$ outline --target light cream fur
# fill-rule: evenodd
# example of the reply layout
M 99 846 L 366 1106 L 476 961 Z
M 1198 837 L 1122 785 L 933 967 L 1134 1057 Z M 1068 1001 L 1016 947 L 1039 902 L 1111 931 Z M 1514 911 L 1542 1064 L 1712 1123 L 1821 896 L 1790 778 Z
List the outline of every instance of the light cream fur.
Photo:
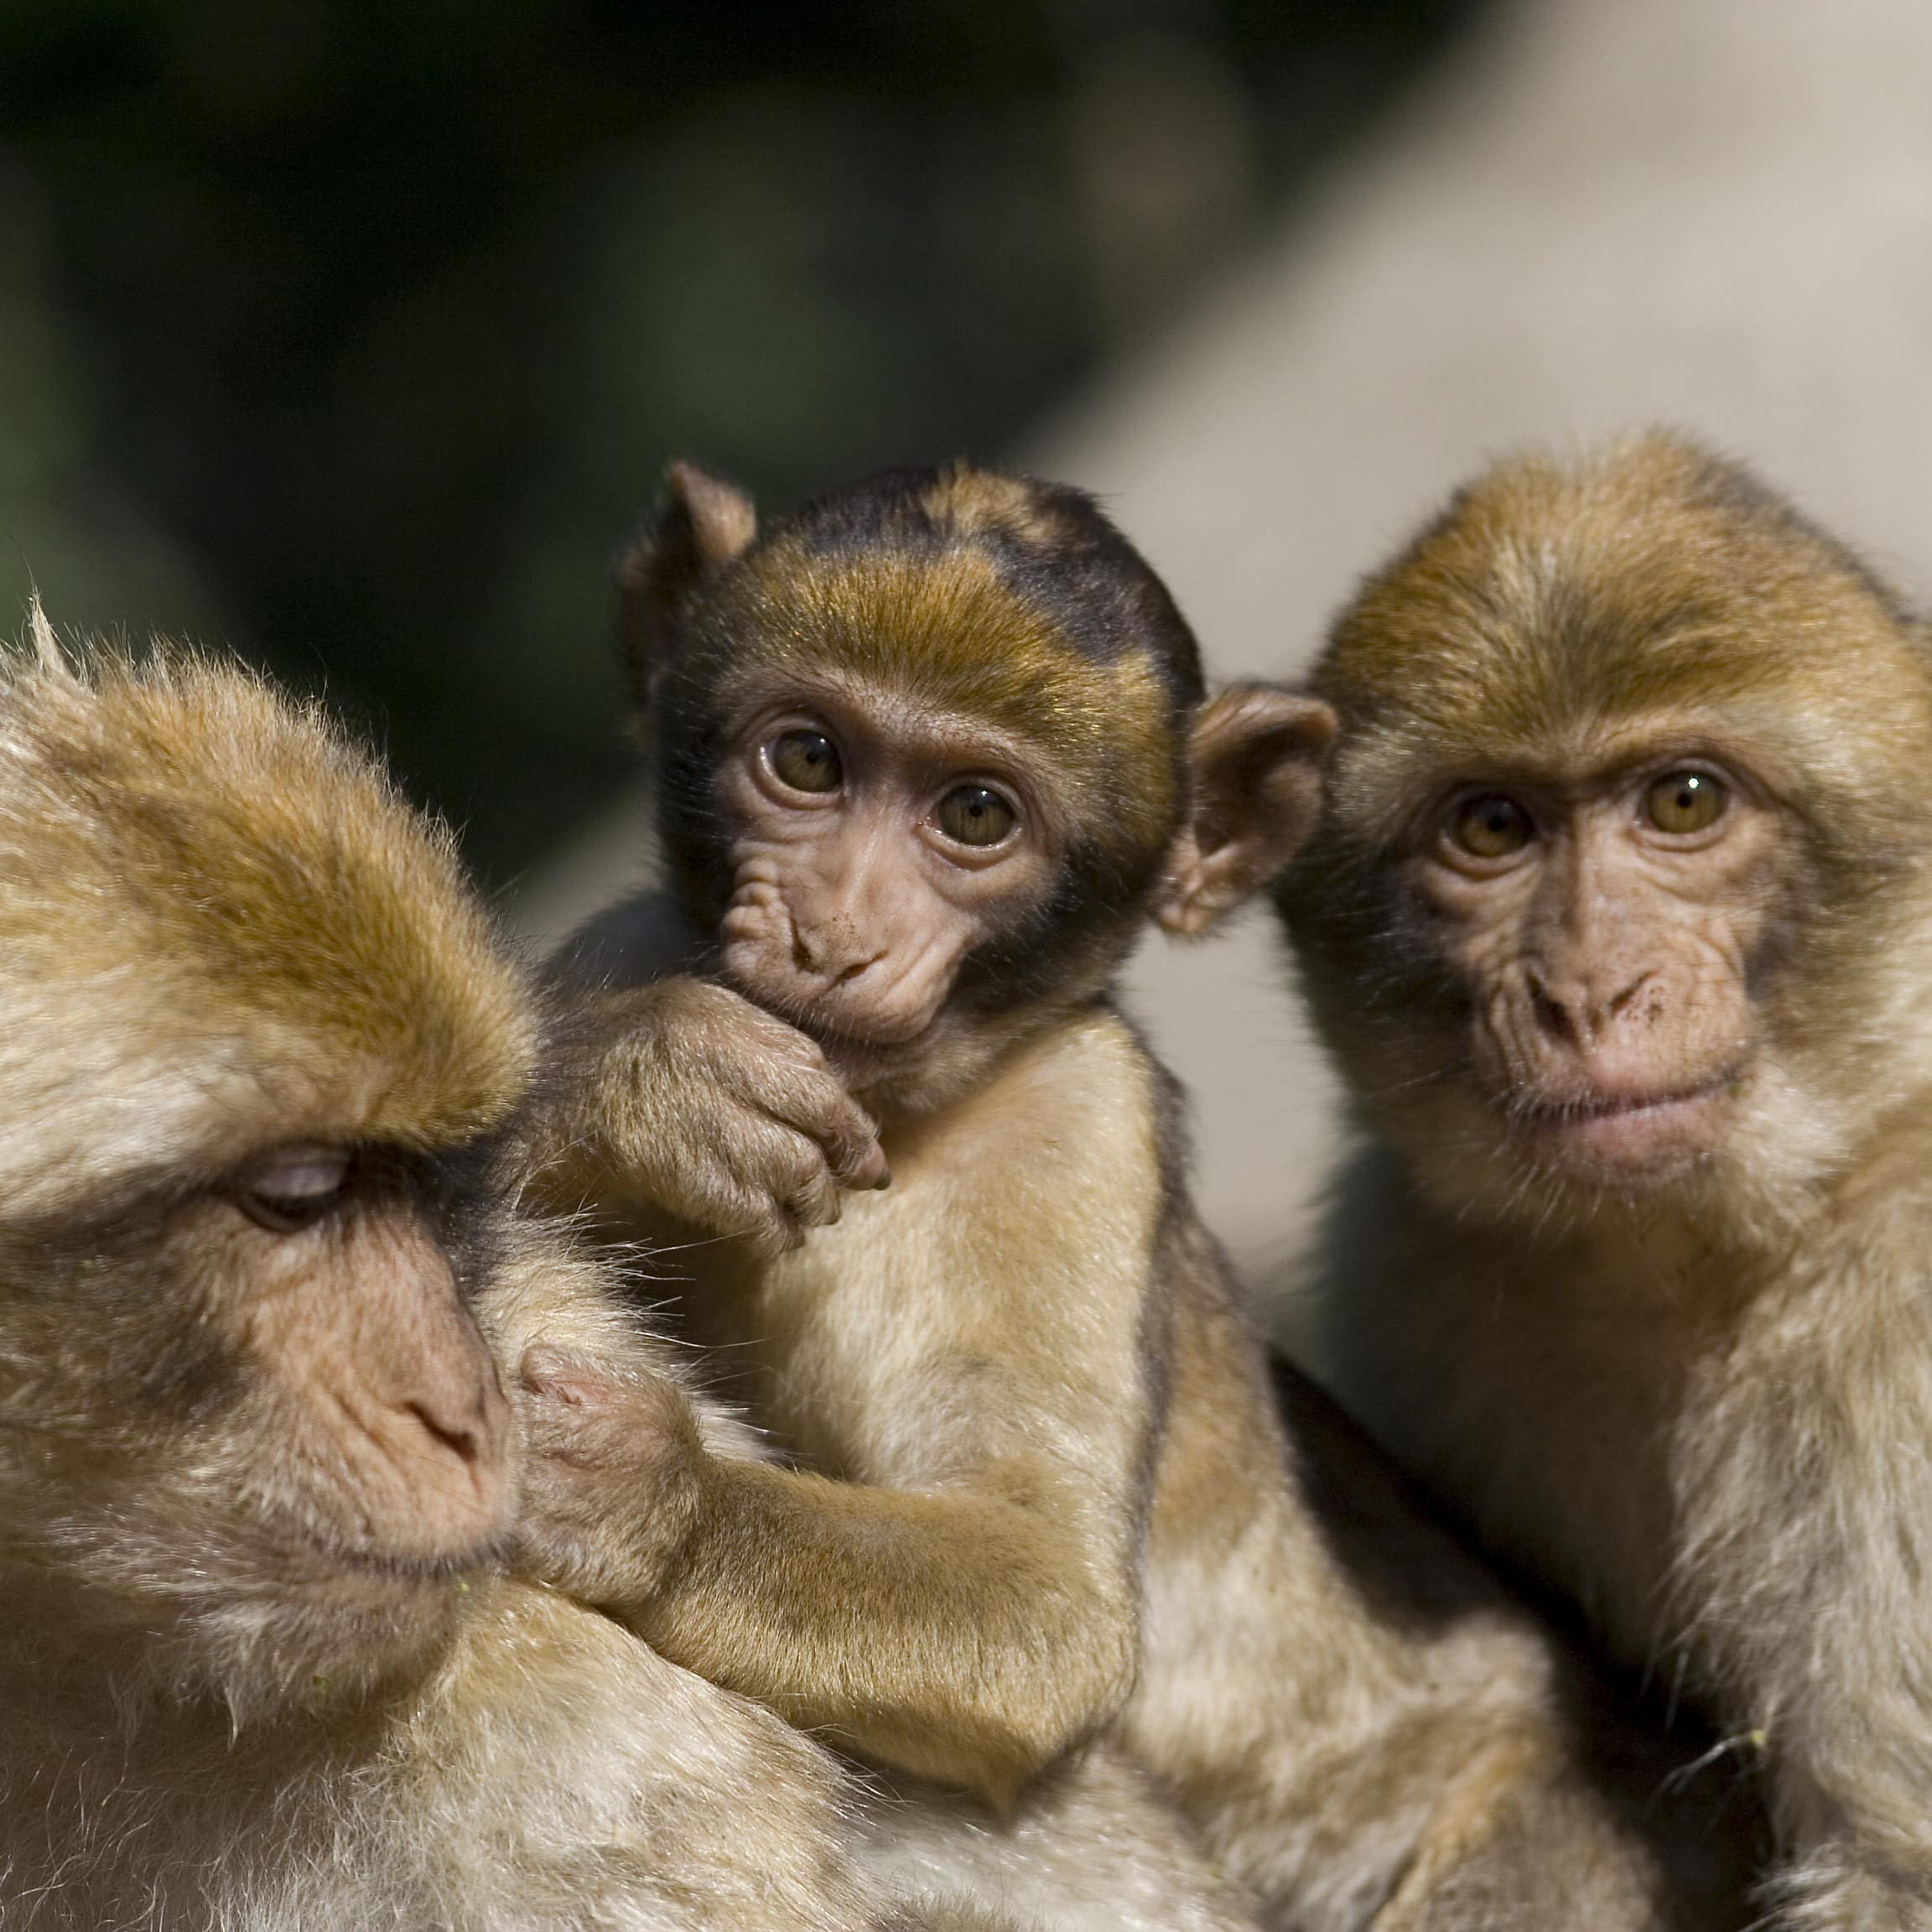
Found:
M 538 1447 L 527 1533 L 546 1574 L 619 1613 L 667 1654 L 893 1769 L 960 1792 L 911 1829 L 925 1858 L 1011 1853 L 1113 1804 L 1116 1847 L 1190 1845 L 1198 1909 L 1214 1909 L 1217 1873 L 1283 1929 L 1543 1927 L 1561 1916 L 1609 1929 L 1734 1924 L 1753 1836 L 1748 1802 L 1730 1820 L 1656 1789 L 1676 1760 L 1635 1730 L 1482 1571 L 1429 1524 L 1358 1439 L 1297 1390 L 1285 1431 L 1261 1349 L 1188 1200 L 1176 1097 L 1110 998 L 1144 916 L 1200 932 L 1289 860 L 1317 805 L 1332 714 L 1322 703 L 1250 686 L 1195 710 L 1193 645 L 1170 600 L 1121 540 L 1069 492 L 958 470 L 941 491 L 963 522 L 937 529 L 901 480 L 860 486 L 762 538 L 735 514 L 735 559 L 693 539 L 706 508 L 680 489 L 625 569 L 625 631 L 639 696 L 657 710 L 661 815 L 681 919 L 614 907 L 555 963 L 573 1002 L 533 1133 L 540 1186 L 655 1251 L 658 1291 L 792 1465 L 765 1468 L 691 1456 L 652 1414 L 583 1378 Z M 853 886 L 816 911 L 850 921 L 839 999 L 772 995 L 793 976 L 748 974 L 728 941 L 731 886 L 769 825 L 805 841 L 805 806 L 747 811 L 734 780 L 770 720 L 798 717 L 858 756 L 821 817 L 877 809 L 911 714 L 942 688 L 950 733 L 893 808 L 911 828 L 952 771 L 1004 778 L 1056 838 L 1057 876 L 1004 903 L 991 866 L 976 943 L 922 1031 L 867 1026 L 865 979 L 911 943 Z M 650 1491 L 682 1455 L 699 1503 L 670 1563 L 652 1550 L 626 1589 L 625 1440 Z M 995 525 L 1026 549 L 1028 625 L 1015 635 L 1006 547 L 959 563 L 962 538 Z M 1046 753 L 1018 785 L 974 721 L 1002 716 Z M 771 948 L 811 951 L 782 880 L 764 870 Z M 855 662 L 872 677 L 844 692 L 859 727 L 823 703 L 823 678 Z M 1000 621 L 953 596 L 963 574 L 1000 593 Z M 1119 1924 L 1144 1923 L 1137 1886 L 1112 1905 Z
M 1932 1927 L 1932 1015 L 1926 961 L 1932 954 L 1932 664 L 1924 627 L 1856 560 L 1742 471 L 1671 437 L 1649 436 L 1569 465 L 1533 457 L 1499 464 L 1363 589 L 1317 677 L 1341 711 L 1343 787 L 1284 901 L 1323 1027 L 1375 1135 L 1346 1174 L 1308 1288 L 1324 1358 L 1377 1435 L 1497 1548 L 1575 1598 L 1623 1661 L 1711 1713 L 1734 1761 L 1764 1764 L 1784 1853 L 1768 1923 L 1815 1932 Z M 1446 792 L 1530 769 L 1580 775 L 1606 747 L 1667 763 L 1689 730 L 1775 813 L 1779 866 L 1754 909 L 1772 937 L 1731 960 L 1748 1033 L 1695 1157 L 1654 1176 L 1590 1178 L 1539 1159 L 1455 1031 L 1493 989 L 1457 986 L 1408 901 L 1409 848 L 1394 828 Z M 1649 905 L 1607 896 L 1591 911 L 1608 930 L 1655 918 Z M 1377 963 L 1361 975 L 1350 948 L 1365 941 Z
M 865 1925 L 965 1927 L 969 1914 L 886 1906 L 850 1858 L 851 1789 L 833 1758 L 772 1714 L 667 1662 L 606 1618 L 508 1574 L 491 1550 L 354 1613 L 316 1593 L 249 1526 L 257 1508 L 299 1520 L 304 1486 L 330 1480 L 283 1454 L 272 1398 L 250 1403 L 250 1358 L 209 1342 L 221 1282 L 153 1246 L 178 1199 L 216 1203 L 237 1161 L 293 1140 L 373 1141 L 434 1158 L 503 1124 L 529 1071 L 535 1019 L 441 836 L 410 815 L 362 754 L 240 672 L 177 657 L 138 667 L 96 654 L 73 670 L 38 621 L 39 656 L 0 662 L 0 1922 L 11 1932 L 854 1932 Z M 616 1311 L 607 1280 L 561 1233 L 491 1206 L 472 1312 L 507 1370 L 537 1334 L 674 1381 L 671 1357 Z M 708 1410 L 709 1446 L 744 1455 L 750 1437 Z
M 882 1130 L 893 1186 L 846 1197 L 839 1220 L 774 1259 L 630 1208 L 625 1224 L 660 1240 L 657 1282 L 730 1390 L 803 1469 L 740 1471 L 711 1490 L 713 1514 L 660 1592 L 615 1607 L 670 1653 L 889 1763 L 992 1784 L 996 1806 L 898 1787 L 887 1868 L 944 1871 L 970 1884 L 1010 1865 L 997 1896 L 1030 1898 L 1054 1883 L 1036 1848 L 1114 1805 L 1098 1922 L 1138 1925 L 1128 1854 L 1158 1872 L 1178 1835 L 1146 1794 L 1164 1793 L 1194 1826 L 1193 1881 L 1211 1902 L 1218 1872 L 1283 1928 L 1540 1927 L 1559 1907 L 1602 1929 L 1737 1925 L 1753 1839 L 1753 1805 L 1720 1774 L 1665 1795 L 1673 1753 L 1643 1738 L 1478 1568 L 1421 1518 L 1364 1442 L 1301 1389 L 1286 1434 L 1223 1262 L 1174 1188 L 1159 1078 L 1129 1028 L 1102 1008 L 1018 1046 L 962 1100 Z M 1058 1910 L 1086 1924 L 1082 1895 L 1058 1891 Z M 1015 1538 L 1015 1509 L 1040 1529 Z

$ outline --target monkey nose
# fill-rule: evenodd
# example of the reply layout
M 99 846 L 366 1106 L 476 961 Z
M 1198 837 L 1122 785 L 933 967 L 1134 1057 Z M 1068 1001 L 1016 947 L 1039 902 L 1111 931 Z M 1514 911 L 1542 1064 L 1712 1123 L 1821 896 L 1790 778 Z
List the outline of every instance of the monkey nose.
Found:
M 834 931 L 815 930 L 794 924 L 792 932 L 792 962 L 796 969 L 829 984 L 840 984 L 856 979 L 886 956 L 883 949 L 865 948 L 850 936 Z
M 1613 1023 L 1625 1014 L 1653 975 L 1648 969 L 1606 982 L 1540 971 L 1533 966 L 1526 972 L 1531 1002 L 1537 1021 L 1544 1031 L 1571 1047 L 1588 1047 Z

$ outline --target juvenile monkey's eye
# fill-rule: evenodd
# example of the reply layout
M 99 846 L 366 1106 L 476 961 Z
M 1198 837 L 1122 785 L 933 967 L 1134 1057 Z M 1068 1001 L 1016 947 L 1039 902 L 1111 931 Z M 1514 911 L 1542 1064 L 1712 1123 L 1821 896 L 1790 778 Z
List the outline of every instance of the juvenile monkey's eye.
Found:
M 767 745 L 766 756 L 769 766 L 780 781 L 795 791 L 822 794 L 837 788 L 842 779 L 842 765 L 836 747 L 824 734 L 803 729 L 786 731 Z
M 312 1147 L 291 1150 L 276 1156 L 242 1176 L 234 1197 L 242 1211 L 262 1227 L 277 1233 L 293 1232 L 318 1222 L 341 1203 L 351 1164 L 349 1153 L 340 1149 Z
M 937 825 L 944 836 L 956 843 L 970 847 L 988 847 L 999 844 L 1009 834 L 1016 821 L 1015 809 L 1000 793 L 984 785 L 971 784 L 957 787 L 941 799 L 936 814 Z
M 1727 804 L 1727 787 L 1712 775 L 1694 770 L 1668 773 L 1651 782 L 1644 795 L 1644 813 L 1655 828 L 1669 834 L 1689 834 L 1706 829 L 1722 816 Z
M 1453 843 L 1469 855 L 1485 860 L 1505 858 L 1525 848 L 1534 835 L 1534 824 L 1524 807 L 1507 794 L 1495 793 L 1470 797 L 1457 808 L 1448 831 Z

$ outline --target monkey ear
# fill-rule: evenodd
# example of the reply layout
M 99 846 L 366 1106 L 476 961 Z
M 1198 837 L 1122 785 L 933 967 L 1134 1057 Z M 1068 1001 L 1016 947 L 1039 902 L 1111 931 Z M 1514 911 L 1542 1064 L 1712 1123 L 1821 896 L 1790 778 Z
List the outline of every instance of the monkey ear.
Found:
M 1334 712 L 1323 702 L 1276 686 L 1256 683 L 1231 686 L 1198 714 L 1189 740 L 1194 800 L 1188 820 L 1175 842 L 1154 914 L 1166 932 L 1182 936 L 1202 935 L 1287 866 L 1312 828 L 1321 806 L 1323 761 L 1338 725 Z
M 621 557 L 616 572 L 618 637 L 636 706 L 647 710 L 669 657 L 677 605 L 684 594 L 700 579 L 735 560 L 750 544 L 756 532 L 756 512 L 751 498 L 737 486 L 688 462 L 673 462 L 667 470 L 665 502 L 657 517 Z

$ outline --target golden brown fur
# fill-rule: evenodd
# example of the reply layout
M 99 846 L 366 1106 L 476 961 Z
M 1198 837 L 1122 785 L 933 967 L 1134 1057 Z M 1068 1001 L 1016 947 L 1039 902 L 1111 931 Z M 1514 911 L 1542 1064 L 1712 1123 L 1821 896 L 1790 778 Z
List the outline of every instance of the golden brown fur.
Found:
M 1749 1808 L 1697 1847 L 1704 1812 L 1651 1799 L 1672 1759 L 1624 1730 L 1535 1627 L 1407 1504 L 1358 1440 L 1297 1395 L 1295 1433 L 1285 1436 L 1259 1347 L 1187 1197 L 1174 1096 L 1107 990 L 1144 917 L 1202 931 L 1286 859 L 1313 804 L 1326 714 L 1262 686 L 1228 693 L 1195 720 L 1178 707 L 1150 752 L 1135 693 L 1154 686 L 1157 646 L 1129 628 L 1098 651 L 1033 626 L 1022 657 L 1068 704 L 1117 678 L 1126 694 L 1081 724 L 1112 789 L 1171 799 L 1117 901 L 1053 886 L 1054 917 L 1091 935 L 1077 952 L 1041 921 L 1031 945 L 1072 964 L 1037 981 L 1000 952 L 926 1035 L 886 1046 L 849 1026 L 869 971 L 816 1043 L 702 974 L 721 886 L 693 866 L 709 849 L 729 868 L 755 839 L 838 849 L 839 812 L 875 811 L 877 795 L 808 797 L 802 829 L 769 787 L 740 792 L 722 767 L 761 756 L 757 719 L 807 720 L 859 769 L 894 771 L 893 707 L 925 678 L 1001 679 L 1014 634 L 938 629 L 937 581 L 1037 582 L 1039 531 L 1094 528 L 1072 494 L 956 470 L 870 485 L 803 535 L 782 525 L 732 564 L 680 530 L 710 499 L 677 499 L 650 554 L 676 564 L 653 614 L 634 564 L 629 609 L 645 691 L 693 689 L 686 649 L 714 662 L 710 692 L 755 691 L 745 732 L 730 707 L 681 713 L 677 732 L 719 760 L 711 792 L 683 777 L 666 812 L 714 822 L 678 834 L 684 942 L 644 943 L 673 925 L 621 907 L 579 942 L 564 968 L 581 989 L 565 1084 L 540 1124 L 553 1187 L 658 1249 L 681 1320 L 795 1467 L 696 1468 L 703 1503 L 682 1554 L 622 1593 L 574 1547 L 553 1565 L 674 1655 L 892 1768 L 968 1789 L 953 1815 L 974 1830 L 1003 1807 L 1014 1831 L 1035 1830 L 1072 1774 L 1163 1791 L 1270 1924 L 1301 1928 L 1600 1925 L 1734 1924 Z M 794 660 L 800 629 L 827 636 L 834 618 L 908 660 L 868 718 L 846 718 Z M 539 1500 L 624 1531 L 625 1488 L 600 1423 L 595 1462 L 538 1473 Z M 1034 815 L 1073 850 L 1084 835 L 1129 845 L 1119 817 L 1095 829 L 1083 766 Z M 1000 722 L 982 737 L 961 730 L 951 766 L 1023 788 Z M 892 1184 L 840 1195 L 875 1123 Z M 774 874 L 802 951 L 818 946 L 817 914 Z M 839 589 L 858 577 L 911 592 L 855 610 Z M 854 891 L 855 958 L 889 943 Z M 666 1433 L 636 1415 L 640 1466 L 661 1467 Z M 989 520 L 1021 556 L 973 554 Z M 943 1862 L 974 1837 L 923 1826 Z M 1146 607 L 1146 592 L 1115 587 L 1111 609 Z M 1010 893 L 1031 906 L 1036 874 L 1019 868 Z M 659 1131 L 673 1106 L 688 1129 L 674 1146 Z M 832 1002 L 791 1015 L 813 1028 Z
M 1871 1929 L 1932 1924 L 1932 1687 L 1926 1680 L 1932 1367 L 1926 1285 L 1932 1063 L 1924 961 L 1932 932 L 1932 657 L 1923 628 L 1862 564 L 1738 468 L 1657 434 L 1573 464 L 1516 459 L 1479 478 L 1343 615 L 1315 681 L 1343 718 L 1328 814 L 1282 897 L 1315 1008 L 1375 1138 L 1348 1173 L 1311 1287 L 1323 1357 L 1376 1433 L 1495 1546 L 1571 1593 L 1621 1655 L 1707 1709 L 1737 1760 L 1764 1759 L 1785 1857 L 1773 1894 L 1780 1925 Z M 1512 792 L 1548 816 L 1524 853 L 1550 849 L 1536 919 L 1512 924 L 1488 888 L 1444 887 L 1431 813 L 1466 788 Z M 1673 838 L 1603 804 L 1687 759 L 1729 787 L 1727 813 L 1709 832 Z M 1538 1021 L 1517 975 L 1555 984 Z M 1632 1006 L 1601 998 L 1619 983 L 1646 988 Z
M 10 1932 L 374 1932 L 382 1928 L 781 1931 L 968 1923 L 945 1913 L 889 1914 L 852 1863 L 847 1784 L 831 1758 L 773 1716 L 670 1664 L 607 1620 L 506 1570 L 517 1451 L 491 1363 L 515 1364 L 535 1338 L 593 1353 L 683 1404 L 665 1352 L 615 1312 L 606 1280 L 556 1229 L 511 1218 L 488 1188 L 487 1141 L 519 1105 L 537 1032 L 531 1002 L 460 879 L 448 840 L 415 821 L 360 752 L 240 673 L 184 658 L 69 668 L 42 624 L 37 658 L 0 662 L 0 1917 Z M 321 1220 L 283 1219 L 292 1145 L 356 1151 Z M 413 1311 L 371 1363 L 351 1324 L 370 1278 Z M 467 1388 L 477 1406 L 408 1436 L 404 1408 Z M 709 1410 L 697 1425 L 719 1453 L 750 1452 L 744 1431 Z M 345 1406 L 314 1402 L 314 1379 L 331 1374 Z

